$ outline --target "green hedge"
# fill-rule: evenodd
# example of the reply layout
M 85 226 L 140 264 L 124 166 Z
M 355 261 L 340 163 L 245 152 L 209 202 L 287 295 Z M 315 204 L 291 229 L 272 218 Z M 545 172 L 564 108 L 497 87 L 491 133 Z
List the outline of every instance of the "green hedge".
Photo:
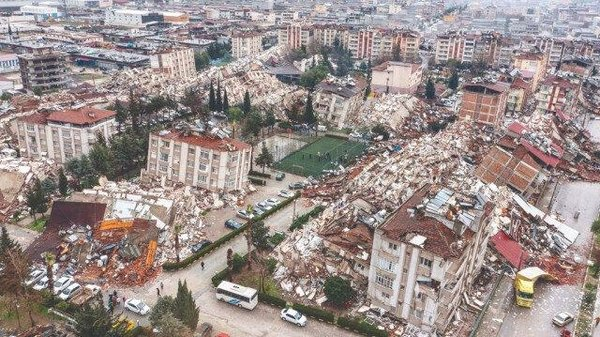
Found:
M 322 309 L 317 307 L 309 306 L 301 305 L 303 304 L 294 303 L 292 308 L 308 316 L 330 323 L 335 323 L 335 317 L 333 313 Z
M 165 271 L 172 271 L 187 267 L 199 259 L 208 254 L 233 238 L 242 233 L 249 228 L 250 223 L 261 221 L 288 205 L 301 195 L 297 192 L 294 196 L 284 200 L 279 204 L 257 217 L 249 221 L 241 227 L 228 233 L 215 241 L 198 252 L 178 262 L 165 262 L 162 266 Z
M 211 281 L 214 287 L 217 287 L 222 281 L 227 279 L 229 275 L 228 270 L 226 267 L 225 269 L 224 269 L 216 274 L 211 278 Z
M 258 300 L 267 304 L 273 305 L 281 308 L 285 308 L 287 306 L 287 302 L 283 299 L 279 297 L 260 292 L 258 294 Z
M 271 178 L 271 175 L 267 173 L 263 173 L 258 171 L 252 170 L 250 170 L 248 174 L 251 175 L 260 177 L 265 178 Z
M 349 329 L 360 333 L 367 336 L 380 337 L 387 337 L 388 335 L 385 330 L 380 330 L 375 326 L 368 323 L 363 320 L 356 319 L 349 317 L 339 317 L 336 324 L 343 328 Z
M 266 185 L 266 181 L 261 179 L 250 177 L 248 177 L 248 179 L 251 183 L 255 185 L 264 186 Z
M 308 222 L 311 217 L 315 217 L 321 213 L 325 208 L 324 206 L 320 205 L 314 208 L 310 211 L 300 216 L 293 221 L 289 228 L 289 231 L 293 231 L 301 228 Z

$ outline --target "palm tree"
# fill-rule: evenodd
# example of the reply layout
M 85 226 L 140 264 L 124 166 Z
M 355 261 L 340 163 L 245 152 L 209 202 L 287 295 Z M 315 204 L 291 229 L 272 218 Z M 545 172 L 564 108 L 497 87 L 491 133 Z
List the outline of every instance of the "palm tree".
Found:
M 56 257 L 53 253 L 49 252 L 44 253 L 44 258 L 46 266 L 47 275 L 48 281 L 48 285 L 47 289 L 49 289 L 51 294 L 54 295 L 54 284 L 53 265 L 54 265 L 56 261 Z

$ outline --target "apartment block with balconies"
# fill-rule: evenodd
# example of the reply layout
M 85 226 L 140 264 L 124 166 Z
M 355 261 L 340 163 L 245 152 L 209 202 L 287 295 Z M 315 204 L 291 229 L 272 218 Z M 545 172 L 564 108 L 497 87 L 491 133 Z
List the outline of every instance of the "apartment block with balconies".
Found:
M 69 76 L 69 71 L 66 65 L 66 54 L 61 52 L 54 51 L 50 48 L 33 49 L 33 53 L 18 55 L 20 69 L 23 86 L 26 90 L 45 92 L 53 90 L 58 90 L 66 87 L 70 80 Z

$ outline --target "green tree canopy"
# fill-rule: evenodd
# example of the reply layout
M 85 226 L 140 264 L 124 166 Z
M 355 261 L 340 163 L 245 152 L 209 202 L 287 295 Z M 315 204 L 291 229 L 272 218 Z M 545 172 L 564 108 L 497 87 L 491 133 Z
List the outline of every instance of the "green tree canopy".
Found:
M 249 92 L 246 90 L 244 97 L 242 108 L 243 112 L 247 115 L 251 112 L 252 108 L 251 103 Z
M 303 117 L 305 123 L 311 125 L 317 122 L 317 118 L 315 115 L 312 100 L 312 95 L 310 91 L 308 94 Z
M 188 289 L 186 280 L 183 283 L 179 280 L 177 294 L 174 305 L 173 314 L 175 318 L 179 319 L 182 323 L 193 331 L 195 330 L 198 324 L 199 316 L 199 310 L 195 303 L 195 300 L 193 299 L 191 291 Z
M 223 97 L 222 110 L 223 112 L 227 112 L 229 109 L 230 108 L 228 98 L 226 87 L 224 88 L 223 89 Z
M 27 195 L 27 205 L 30 209 L 30 213 L 35 217 L 35 213 L 45 213 L 48 209 L 48 199 L 44 193 L 42 189 L 40 181 L 36 179 L 32 188 Z
M 68 183 L 67 178 L 64 172 L 64 170 L 62 167 L 59 169 L 58 176 L 58 187 L 59 191 L 62 196 L 66 196 L 68 192 Z
M 269 228 L 265 226 L 264 221 L 260 221 L 254 223 L 251 228 L 251 235 L 252 243 L 257 249 L 264 250 L 269 248 L 268 236 Z
M 435 97 L 435 87 L 432 79 L 430 78 L 429 78 L 426 83 L 425 91 L 425 95 L 427 99 L 434 99 Z
M 261 152 L 257 157 L 255 161 L 258 166 L 262 167 L 263 173 L 264 173 L 266 167 L 267 167 L 273 164 L 273 160 L 274 162 L 273 156 L 267 148 L 265 142 L 263 142 L 262 145 Z
M 257 137 L 259 134 L 263 124 L 261 114 L 257 111 L 253 111 L 248 115 L 246 116 L 243 128 L 243 134 L 246 136 L 250 136 Z
M 152 309 L 149 316 L 149 320 L 153 326 L 157 326 L 160 318 L 167 313 L 173 313 L 175 304 L 175 300 L 172 296 L 163 296 L 159 297 L 156 303 Z
M 166 312 L 165 314 L 161 315 L 157 321 L 152 325 L 159 331 L 153 336 L 160 337 L 192 337 L 192 332 L 182 321 L 178 319 L 170 312 Z
M 209 103 L 208 103 L 210 111 L 215 111 L 216 109 L 216 101 L 215 90 L 212 81 L 211 82 L 209 92 Z
M 351 286 L 350 281 L 343 278 L 339 276 L 331 276 L 326 279 L 324 287 L 324 292 L 327 297 L 328 301 L 334 304 L 339 306 L 344 304 L 354 297 L 355 291 Z
M 455 90 L 458 88 L 459 82 L 459 77 L 457 72 L 455 71 L 453 71 L 449 79 L 448 80 L 448 87 L 453 90 Z
M 195 67 L 196 71 L 200 71 L 206 68 L 210 65 L 210 58 L 207 52 L 197 52 L 195 53 L 194 54 L 194 59 Z
M 114 328 L 116 321 L 103 306 L 86 304 L 79 310 L 75 313 L 74 318 L 76 322 L 75 327 L 77 337 L 119 337 L 124 336 L 125 327 L 118 325 Z

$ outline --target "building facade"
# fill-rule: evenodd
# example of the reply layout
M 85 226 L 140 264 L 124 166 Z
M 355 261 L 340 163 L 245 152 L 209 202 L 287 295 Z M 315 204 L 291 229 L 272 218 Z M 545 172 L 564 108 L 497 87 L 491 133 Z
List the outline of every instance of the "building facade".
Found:
M 198 133 L 191 131 L 166 130 L 156 133 L 150 134 L 147 169 L 148 174 L 162 177 L 166 180 L 207 189 L 213 191 L 230 191 L 243 189 L 248 179 L 252 149 L 250 145 L 237 140 Z
M 2 53 L 4 54 L 0 54 L 0 73 L 4 73 L 13 72 L 19 71 L 19 60 L 17 54 L 11 53 Z
M 547 58 L 545 54 L 541 52 L 523 52 L 513 56 L 513 67 L 521 72 L 522 77 L 525 79 L 531 80 L 532 88 L 533 91 L 537 90 L 539 83 L 543 79 L 546 72 Z
M 461 107 L 459 111 L 459 119 L 468 119 L 477 123 L 495 126 L 499 126 L 503 120 L 507 102 L 508 90 L 510 85 L 506 83 L 499 82 L 495 83 L 480 83 L 468 84 L 463 86 L 463 94 Z
M 337 128 L 341 128 L 345 127 L 347 120 L 353 116 L 358 110 L 363 100 L 363 88 L 338 79 L 328 78 L 317 85 L 314 98 L 314 108 L 320 119 L 330 123 Z
M 232 56 L 235 58 L 240 58 L 244 57 L 257 55 L 263 51 L 262 43 L 262 39 L 263 35 L 257 32 L 237 32 L 232 34 L 231 40 L 232 52 Z
M 375 306 L 382 308 L 395 317 L 428 331 L 443 332 L 452 321 L 456 311 L 480 270 L 483 263 L 490 233 L 489 216 L 494 206 L 486 202 L 482 205 L 482 198 L 463 195 L 449 189 L 426 185 L 415 193 L 387 220 L 375 230 L 369 273 L 368 291 L 367 295 Z M 474 208 L 464 209 L 459 205 L 463 202 L 474 204 Z
M 20 69 L 23 88 L 33 91 L 39 90 L 43 92 L 52 90 L 65 88 L 69 82 L 68 69 L 66 65 L 66 53 L 56 52 L 48 48 L 33 49 L 33 53 L 18 55 Z
M 163 22 L 163 15 L 159 13 L 143 10 L 121 9 L 106 9 L 105 14 L 105 25 L 119 26 L 130 27 L 143 27 L 152 22 Z
M 287 46 L 290 49 L 296 49 L 302 46 L 309 46 L 313 41 L 313 32 L 310 27 L 297 24 L 291 24 L 278 29 L 278 44 Z
M 160 69 L 163 73 L 168 74 L 169 77 L 178 78 L 184 78 L 192 76 L 196 73 L 194 58 L 194 52 L 192 48 L 174 48 L 169 50 L 150 55 L 150 64 L 152 68 Z
M 420 82 L 421 84 L 423 68 L 422 64 L 415 64 L 389 61 L 372 68 L 372 73 L 371 88 L 373 92 L 382 93 L 391 93 L 412 94 L 416 92 Z
M 85 107 L 79 109 L 58 111 L 47 114 L 38 113 L 20 118 L 15 121 L 19 146 L 22 155 L 31 158 L 47 158 L 52 159 L 60 163 L 64 163 L 72 159 L 88 153 L 96 142 L 100 133 L 108 141 L 116 132 L 115 112 L 91 107 Z

